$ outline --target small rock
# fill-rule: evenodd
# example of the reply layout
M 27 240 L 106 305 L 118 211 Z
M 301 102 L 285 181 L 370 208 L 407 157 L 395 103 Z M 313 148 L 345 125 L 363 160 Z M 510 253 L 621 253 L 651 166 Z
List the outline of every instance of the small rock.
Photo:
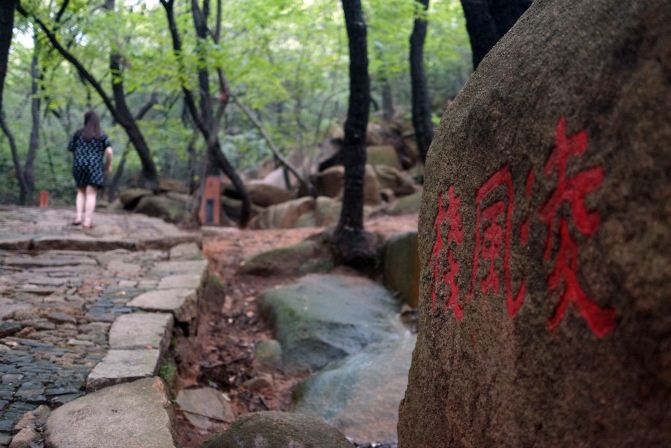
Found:
M 185 389 L 180 391 L 177 397 L 176 402 L 182 410 L 197 415 L 225 422 L 231 422 L 236 418 L 230 405 L 224 398 L 221 392 L 213 388 L 205 387 L 196 389 Z
M 22 329 L 22 325 L 17 322 L 11 321 L 4 321 L 0 323 L 0 339 L 17 333 Z
M 9 445 L 9 448 L 29 448 L 32 444 L 40 439 L 40 434 L 32 427 L 26 427 L 18 432 L 14 437 Z
M 75 324 L 77 323 L 76 319 L 72 316 L 61 312 L 52 312 L 47 315 L 46 318 L 51 321 L 56 323 L 65 324 L 67 323 L 71 324 Z
M 205 444 L 202 448 L 237 448 L 242 446 L 272 448 L 303 447 L 336 448 L 352 448 L 352 446 L 338 430 L 330 426 L 320 419 L 312 416 L 298 414 L 277 412 L 262 412 L 244 415 L 236 421 L 227 432 L 219 435 Z
M 243 383 L 243 387 L 247 388 L 248 390 L 257 392 L 259 391 L 271 389 L 273 388 L 273 384 L 272 377 L 266 375 L 253 378 Z

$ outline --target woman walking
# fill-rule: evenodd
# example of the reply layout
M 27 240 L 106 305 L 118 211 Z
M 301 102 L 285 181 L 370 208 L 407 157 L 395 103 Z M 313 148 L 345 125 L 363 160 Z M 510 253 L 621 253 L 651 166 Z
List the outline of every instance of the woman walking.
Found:
M 84 127 L 76 132 L 70 142 L 68 148 L 73 154 L 73 162 L 72 173 L 77 186 L 76 207 L 76 216 L 72 224 L 81 226 L 88 229 L 92 228 L 92 219 L 96 204 L 97 190 L 104 186 L 105 173 L 111 173 L 113 151 L 109 139 L 102 131 L 98 115 L 92 111 L 88 111 L 84 117 Z

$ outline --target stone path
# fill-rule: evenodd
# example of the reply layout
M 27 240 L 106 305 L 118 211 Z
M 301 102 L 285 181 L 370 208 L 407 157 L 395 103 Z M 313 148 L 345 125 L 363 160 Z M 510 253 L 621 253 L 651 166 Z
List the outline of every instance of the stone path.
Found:
M 156 375 L 160 358 L 169 343 L 174 323 L 187 327 L 195 317 L 196 289 L 206 265 L 194 243 L 199 235 L 181 231 L 159 220 L 139 215 L 101 215 L 92 234 L 68 226 L 70 216 L 68 210 L 0 209 L 0 447 L 7 446 L 14 426 L 25 413 L 45 404 L 52 408 L 71 401 L 90 391 L 118 383 Z M 62 249 L 74 246 L 77 250 Z M 158 310 L 164 313 L 144 312 Z
M 97 213 L 95 217 L 95 228 L 83 232 L 81 228 L 69 225 L 73 217 L 72 210 L 23 208 L 0 206 L 0 249 L 11 250 L 52 250 L 56 249 L 98 251 L 121 249 L 133 250 L 138 249 L 165 249 L 181 243 L 193 241 L 195 235 L 179 230 L 173 225 L 159 219 L 137 214 Z

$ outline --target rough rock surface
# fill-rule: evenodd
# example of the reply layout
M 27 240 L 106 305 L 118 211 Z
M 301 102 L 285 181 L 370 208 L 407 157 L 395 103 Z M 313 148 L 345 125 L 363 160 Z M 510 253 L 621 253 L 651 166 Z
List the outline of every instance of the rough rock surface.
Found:
M 416 189 L 413 181 L 409 175 L 392 166 L 380 165 L 376 165 L 374 169 L 379 180 L 381 189 L 388 189 L 392 190 L 395 196 L 398 197 L 406 196 L 415 193 Z
M 209 387 L 193 389 L 184 389 L 179 392 L 176 399 L 176 403 L 185 414 L 188 419 L 197 427 L 209 425 L 210 422 L 202 421 L 204 419 L 232 423 L 235 419 L 235 415 L 229 402 L 224 399 L 222 392 Z
M 164 195 L 149 195 L 141 198 L 136 207 L 132 210 L 136 213 L 141 213 L 146 215 L 163 219 L 166 221 L 175 223 L 185 221 L 189 219 L 189 203 Z
M 423 268 L 419 336 L 399 424 L 400 447 L 537 446 L 671 446 L 671 302 L 667 291 L 671 275 L 671 234 L 669 230 L 671 187 L 671 8 L 668 1 L 623 2 L 615 0 L 537 0 L 483 61 L 455 101 L 449 106 L 429 153 L 418 240 Z
M 66 404 L 52 412 L 47 421 L 47 445 L 53 448 L 174 448 L 174 444 L 170 427 L 169 402 L 163 382 L 158 378 L 150 378 L 106 388 Z
M 284 367 L 289 370 L 320 369 L 330 362 L 357 352 L 370 343 L 384 340 L 390 332 L 394 332 L 394 324 L 391 318 L 397 311 L 398 305 L 386 289 L 367 279 L 350 276 L 313 274 L 304 277 L 296 283 L 268 290 L 258 297 L 259 306 L 262 314 L 270 323 L 282 347 Z
M 312 416 L 277 412 L 263 412 L 246 415 L 238 419 L 229 430 L 206 443 L 202 448 L 251 448 L 255 447 L 272 448 L 351 448 L 351 444 L 347 440 L 339 431 L 328 425 L 322 420 Z
M 388 145 L 367 146 L 367 163 L 374 166 L 383 166 L 392 167 L 401 170 L 401 164 L 394 146 Z
M 318 415 L 352 439 L 359 442 L 395 443 L 397 439 L 398 408 L 406 388 L 411 359 L 416 340 L 416 336 L 409 333 L 399 324 L 398 332 L 389 335 L 388 340 L 382 343 L 369 345 L 363 351 L 353 355 L 321 371 L 297 387 L 294 393 L 295 401 L 292 410 L 298 412 Z
M 311 197 L 304 197 L 272 206 L 265 209 L 250 223 L 250 227 L 257 229 L 268 229 L 291 228 L 296 227 L 296 224 L 303 215 L 313 212 L 315 208 L 315 200 Z
M 384 251 L 384 283 L 387 288 L 396 293 L 408 304 L 415 308 L 418 306 L 419 294 L 420 268 L 418 253 L 418 247 L 417 232 L 409 232 L 404 234 L 394 236 L 387 241 Z
M 275 186 L 259 182 L 252 182 L 247 185 L 249 195 L 252 202 L 253 203 L 261 207 L 266 207 L 282 203 L 293 199 L 293 194 L 284 188 L 279 188 Z
M 294 245 L 271 250 L 253 255 L 249 258 L 243 261 L 240 267 L 239 272 L 243 274 L 264 275 L 276 275 L 285 274 L 302 275 L 310 273 L 327 271 L 331 269 L 334 264 L 330 250 L 318 241 L 307 240 Z

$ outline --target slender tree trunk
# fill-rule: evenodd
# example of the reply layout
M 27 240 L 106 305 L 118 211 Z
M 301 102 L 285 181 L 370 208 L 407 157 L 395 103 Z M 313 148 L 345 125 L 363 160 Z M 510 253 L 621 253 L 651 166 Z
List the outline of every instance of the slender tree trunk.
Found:
M 385 78 L 383 81 L 382 96 L 382 103 L 383 117 L 385 121 L 391 121 L 395 114 L 392 89 L 388 79 Z
M 41 77 L 41 72 L 39 69 L 39 54 L 40 48 L 39 41 L 37 37 L 37 31 L 35 31 L 33 53 L 31 65 L 31 110 L 32 126 L 29 140 L 29 144 L 24 167 L 24 178 L 26 185 L 26 199 L 27 203 L 33 203 L 35 187 L 34 168 L 34 163 L 40 142 L 41 110 L 41 100 L 39 94 L 39 81 Z
M 480 62 L 499 40 L 515 23 L 531 4 L 532 0 L 461 0 L 472 50 L 473 66 L 475 70 Z
M 4 0 L 0 2 L 0 127 L 7 138 L 11 151 L 12 159 L 19 188 L 19 204 L 25 204 L 27 193 L 27 188 L 22 169 L 19 157 L 15 139 L 5 120 L 3 105 L 4 85 L 8 67 L 9 52 L 13 33 L 15 8 L 17 4 L 16 0 Z
M 115 118 L 120 125 L 126 130 L 129 138 L 136 150 L 140 159 L 142 168 L 142 178 L 145 187 L 154 190 L 158 190 L 158 175 L 150 149 L 134 117 L 127 104 L 125 91 L 123 82 L 124 70 L 122 64 L 122 57 L 115 48 L 114 42 L 112 45 L 112 50 L 110 56 L 110 67 L 113 97 L 116 108 L 116 114 Z M 115 8 L 115 0 L 106 0 L 105 8 L 113 13 Z
M 201 133 L 206 143 L 206 172 L 219 175 L 219 169 L 228 177 L 241 198 L 242 205 L 239 225 L 243 227 L 247 224 L 251 215 L 251 200 L 244 184 L 234 168 L 222 151 L 218 135 L 219 122 L 227 105 L 229 94 L 224 82 L 223 73 L 219 73 L 221 102 L 215 115 L 213 106 L 208 72 L 205 42 L 210 34 L 207 22 L 209 11 L 209 0 L 204 0 L 202 10 L 197 0 L 192 0 L 192 12 L 194 27 L 199 41 L 197 50 L 199 59 L 198 79 L 200 98 L 200 111 L 197 109 L 193 93 L 185 83 L 181 85 L 187 108 L 197 128 Z M 186 68 L 182 56 L 181 40 L 174 15 L 174 0 L 160 0 L 166 12 L 169 30 L 171 35 L 174 53 L 178 62 L 178 69 L 182 75 L 186 75 Z M 219 35 L 219 23 L 212 38 L 218 43 Z M 217 20 L 221 20 L 220 14 L 221 8 L 220 0 L 217 4 Z
M 345 173 L 343 205 L 339 221 L 334 234 L 334 241 L 337 252 L 345 263 L 357 263 L 368 255 L 370 250 L 364 230 L 363 206 L 364 202 L 364 182 L 366 159 L 366 131 L 369 117 L 370 99 L 370 82 L 368 70 L 367 37 L 366 25 L 360 0 L 342 0 L 348 37 L 350 61 L 349 67 L 350 85 L 350 93 L 347 117 L 344 128 L 345 132 L 343 150 Z
M 112 179 L 109 183 L 107 190 L 108 200 L 110 203 L 115 200 L 119 187 L 122 178 L 125 170 L 125 166 L 128 156 L 130 152 L 130 143 L 125 148 L 119 163 Z
M 419 151 L 422 162 L 426 162 L 426 156 L 433 137 L 433 125 L 431 117 L 431 109 L 426 79 L 424 71 L 424 63 L 423 59 L 424 47 L 428 26 L 428 22 L 425 16 L 428 11 L 429 5 L 429 0 L 420 0 L 421 7 L 417 4 L 413 30 L 410 39 L 410 64 L 412 95 L 412 120 Z

